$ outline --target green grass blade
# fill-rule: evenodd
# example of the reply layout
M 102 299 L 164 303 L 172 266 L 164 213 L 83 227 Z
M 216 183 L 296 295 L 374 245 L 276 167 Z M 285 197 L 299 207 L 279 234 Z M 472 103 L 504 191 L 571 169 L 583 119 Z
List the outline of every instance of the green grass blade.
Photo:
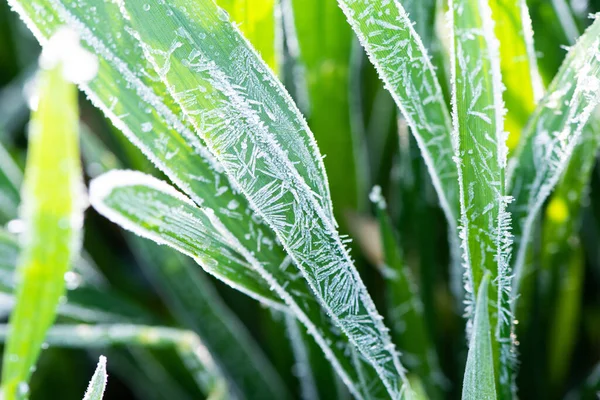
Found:
M 68 24 L 78 31 L 83 41 L 100 59 L 98 76 L 87 85 L 81 86 L 94 104 L 102 110 L 118 129 L 184 192 L 197 203 L 213 210 L 223 224 L 249 249 L 253 249 L 259 262 L 279 265 L 285 260 L 285 254 L 275 243 L 274 234 L 249 213 L 241 211 L 248 209 L 247 201 L 231 187 L 227 178 L 185 121 L 181 119 L 182 110 L 168 97 L 164 86 L 148 67 L 141 51 L 132 38 L 126 33 L 116 37 L 104 29 L 103 21 L 110 21 L 115 31 L 121 32 L 125 30 L 125 23 L 116 4 L 94 0 L 84 0 L 78 4 L 53 0 L 36 0 L 29 2 L 9 1 L 42 44 L 61 24 Z M 145 75 L 136 72 L 145 71 Z M 271 251 L 262 251 L 265 247 Z
M 415 30 L 419 35 L 427 49 L 431 49 L 431 46 L 434 40 L 435 32 L 435 22 L 434 24 L 435 16 L 436 0 L 405 0 L 402 2 L 402 6 L 406 11 L 410 18 L 415 24 Z
M 207 244 L 214 243 L 215 238 L 208 242 L 200 240 L 197 219 L 206 218 L 206 211 L 192 205 L 179 194 L 174 194 L 172 188 L 164 189 L 165 184 L 147 176 L 137 182 L 132 181 L 124 186 L 119 172 L 112 172 L 91 182 L 91 201 L 94 207 L 110 219 L 118 219 L 122 226 L 146 237 L 161 241 L 182 250 L 193 257 L 202 252 L 206 252 Z M 231 271 L 231 276 L 240 286 L 244 284 L 244 269 L 252 268 L 260 274 L 274 291 L 272 295 L 284 300 L 289 307 L 288 312 L 292 312 L 308 330 L 345 383 L 357 398 L 369 398 L 371 392 L 376 394 L 383 389 L 378 381 L 370 382 L 369 387 L 363 387 L 354 366 L 347 358 L 348 344 L 344 339 L 332 333 L 332 329 L 326 319 L 322 316 L 318 302 L 312 296 L 288 259 L 284 264 L 272 267 L 251 261 L 250 266 L 244 263 L 237 266 L 225 264 Z M 222 253 L 225 249 L 235 246 L 236 240 L 229 232 L 226 236 L 232 241 L 215 248 L 217 253 Z M 173 235 L 176 231 L 179 234 L 186 233 L 178 243 L 174 242 Z M 190 220 L 194 222 L 192 231 L 184 228 L 191 224 Z M 183 221 L 179 224 L 172 224 L 173 220 Z M 214 235 L 223 235 L 223 232 L 217 231 Z M 131 176 L 131 172 L 126 172 L 125 176 Z M 168 209 L 170 213 L 163 213 Z
M 216 385 L 220 383 L 223 379 L 210 355 L 196 334 L 190 331 L 166 327 L 123 324 L 90 325 L 80 324 L 74 325 L 68 324 L 58 324 L 47 330 L 46 343 L 50 346 L 72 348 L 84 348 L 88 349 L 122 345 L 140 346 L 148 348 L 174 348 L 191 371 L 196 381 L 205 393 L 210 393 Z M 7 325 L 0 325 L 0 341 L 6 341 L 9 329 Z
M 83 219 L 82 180 L 78 144 L 78 127 L 77 92 L 75 86 L 65 80 L 62 73 L 67 73 L 69 65 L 60 58 L 49 61 L 46 57 L 61 57 L 56 46 L 64 46 L 74 55 L 78 48 L 66 41 L 68 33 L 62 35 L 48 45 L 47 52 L 42 57 L 45 67 L 40 71 L 39 104 L 33 114 L 30 126 L 28 159 L 26 168 L 23 195 L 22 218 L 26 227 L 22 239 L 22 250 L 17 271 L 19 282 L 16 292 L 17 303 L 10 317 L 11 334 L 4 355 L 2 373 L 3 396 L 9 400 L 27 396 L 27 383 L 39 354 L 46 331 L 54 321 L 58 304 L 65 291 L 65 275 L 79 251 L 81 226 Z
M 402 253 L 397 241 L 392 222 L 386 211 L 387 205 L 381 194 L 381 188 L 375 186 L 370 197 L 374 204 L 378 220 L 382 240 L 384 259 L 384 265 L 380 266 L 386 283 L 386 295 L 388 307 L 388 313 L 391 319 L 395 342 L 403 354 L 407 368 L 412 374 L 417 374 L 431 392 L 431 397 L 437 399 L 440 395 L 440 387 L 445 382 L 440 368 L 435 347 L 431 339 L 431 335 L 426 326 L 424 311 L 417 287 L 410 271 L 405 264 Z
M 20 170 L 4 147 L 0 144 L 0 225 L 4 224 L 14 218 L 17 214 L 20 197 L 19 190 L 22 179 L 22 174 Z
M 486 272 L 479 286 L 475 310 L 475 315 L 473 325 L 463 385 L 462 400 L 493 400 L 497 398 L 494 376 L 494 358 L 492 352 L 491 328 L 490 323 L 488 301 L 488 287 L 491 275 L 489 272 Z
M 440 86 L 426 50 L 405 11 L 398 1 L 370 0 L 338 0 L 350 23 L 382 79 L 399 107 L 418 143 L 440 201 L 441 206 L 451 227 L 455 227 L 459 214 L 459 200 L 456 182 L 458 175 L 453 158 L 451 135 L 452 128 L 450 115 Z
M 549 383 L 556 389 L 560 389 L 570 364 L 565 360 L 570 360 L 575 342 L 579 318 L 583 279 L 584 263 L 579 233 L 582 215 L 582 204 L 587 194 L 590 179 L 600 144 L 600 126 L 596 117 L 583 129 L 580 141 L 575 148 L 568 166 L 550 199 L 546 208 L 542 236 L 541 289 L 544 310 L 557 310 L 550 315 L 549 344 L 547 351 L 549 355 Z
M 278 309 L 286 309 L 277 295 L 273 293 L 267 283 L 251 268 L 235 246 L 235 237 L 218 223 L 211 210 L 200 210 L 187 198 L 165 183 L 148 175 L 133 171 L 112 171 L 93 180 L 90 186 L 90 200 L 95 209 L 109 219 L 140 236 L 150 239 L 159 244 L 167 245 L 191 257 L 209 273 L 231 286 L 271 307 Z M 179 200 L 169 207 L 170 198 Z M 193 214 L 196 218 L 190 219 Z
M 285 317 L 286 328 L 293 352 L 295 360 L 295 366 L 296 372 L 300 385 L 301 396 L 303 400 L 319 400 L 319 392 L 313 372 L 311 368 L 310 353 L 306 341 L 306 337 L 302 335 L 301 327 L 296 319 L 288 313 Z
M 516 254 L 513 264 L 514 271 L 513 292 L 518 295 L 523 272 L 523 267 L 535 220 L 542 206 L 554 188 L 568 164 L 569 160 L 585 126 L 600 101 L 598 86 L 600 88 L 600 59 L 598 55 L 600 48 L 600 22 L 597 18 L 569 52 L 558 74 L 548 89 L 548 93 L 539 104 L 528 125 L 521 143 L 509 172 L 509 179 L 511 194 L 515 199 L 510 208 L 513 218 L 513 227 Z
M 106 362 L 107 363 L 106 357 L 100 356 L 96 369 L 89 384 L 85 394 L 83 400 L 102 400 L 106 386 L 107 380 Z
M 512 318 L 509 302 L 510 286 L 509 264 L 511 247 L 510 216 L 506 210 L 510 198 L 506 196 L 505 175 L 507 156 L 506 135 L 504 131 L 504 106 L 502 98 L 502 83 L 499 53 L 499 44 L 494 34 L 494 23 L 489 5 L 486 0 L 459 0 L 450 2 L 450 25 L 452 29 L 452 68 L 454 140 L 461 198 L 461 237 L 463 241 L 466 286 L 467 292 L 477 293 L 485 272 L 490 272 L 494 288 L 490 294 L 489 312 L 493 332 L 492 345 L 494 352 L 494 370 L 500 399 L 511 399 L 511 357 L 513 353 L 511 336 Z
M 180 323 L 198 333 L 200 337 L 225 375 L 232 380 L 229 385 L 240 399 L 245 395 L 250 398 L 271 397 L 285 398 L 286 394 L 279 377 L 249 333 L 227 306 L 223 302 L 205 275 L 194 263 L 184 259 L 174 251 L 156 245 L 134 235 L 126 238 L 134 254 L 170 310 Z M 120 166 L 116 158 L 97 137 L 88 131 L 82 131 L 82 151 L 87 168 L 98 174 Z
M 536 105 L 543 95 L 543 85 L 539 74 L 533 41 L 533 33 L 528 8 L 525 0 L 491 0 L 490 4 L 495 22 L 495 32 L 500 44 L 500 59 L 503 82 L 506 89 L 503 96 L 507 111 L 505 118 L 505 128 L 509 134 L 507 144 L 510 151 L 517 147 L 521 133 Z
M 310 107 L 308 114 L 308 121 L 317 141 L 321 153 L 325 155 L 324 162 L 330 183 L 332 200 L 337 217 L 345 227 L 344 211 L 364 208 L 366 196 L 365 185 L 365 166 L 360 163 L 367 155 L 360 153 L 366 150 L 361 144 L 361 139 L 351 126 L 349 97 L 350 93 L 350 72 L 349 63 L 351 58 L 352 32 L 335 0 L 293 0 L 284 5 L 284 12 L 290 13 L 295 28 L 286 31 L 295 32 L 300 54 L 297 61 L 301 64 L 308 91 Z
M 245 195 L 253 209 L 270 225 L 330 316 L 378 373 L 391 396 L 399 396 L 406 390 L 404 373 L 387 331 L 334 226 L 328 187 L 320 156 L 311 133 L 286 92 L 229 21 L 226 15 L 209 0 L 202 0 L 192 11 L 179 1 L 163 4 L 153 0 L 147 3 L 123 2 L 133 27 L 130 33 L 139 40 L 154 68 L 199 134 L 225 170 L 233 183 Z
M 228 12 L 232 20 L 236 22 L 244 35 L 250 42 L 275 74 L 279 74 L 282 60 L 279 51 L 281 47 L 278 42 L 281 36 L 280 27 L 277 26 L 276 12 L 277 4 L 277 0 L 217 0 L 216 3 Z

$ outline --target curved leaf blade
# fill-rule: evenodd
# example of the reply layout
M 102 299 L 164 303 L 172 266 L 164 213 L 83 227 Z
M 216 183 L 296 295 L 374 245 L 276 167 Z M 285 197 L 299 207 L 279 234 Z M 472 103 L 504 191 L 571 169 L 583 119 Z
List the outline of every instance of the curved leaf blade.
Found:
M 334 226 L 327 183 L 313 137 L 289 96 L 220 10 L 210 0 L 204 0 L 192 11 L 179 1 L 164 4 L 151 0 L 146 6 L 132 1 L 123 2 L 133 27 L 130 33 L 139 40 L 154 68 L 212 153 L 224 168 L 230 179 L 247 198 L 251 206 L 272 228 L 330 316 L 378 373 L 391 396 L 400 396 L 407 389 L 404 373 L 387 331 Z M 154 29 L 156 20 L 161 20 L 160 29 Z M 256 89 L 253 83 L 263 81 Z
M 222 236 L 225 231 L 214 228 L 203 233 L 196 230 L 201 226 L 198 222 L 211 215 L 210 210 L 203 210 L 195 206 L 167 185 L 151 177 L 129 171 L 115 171 L 99 177 L 92 181 L 90 194 L 92 205 L 109 219 L 117 220 L 122 226 L 143 236 L 172 246 L 194 258 L 207 251 L 207 243 L 201 238 Z M 289 260 L 280 266 L 262 265 L 254 260 L 249 265 L 259 274 L 273 291 L 270 295 L 285 301 L 287 307 L 285 311 L 294 315 L 308 330 L 342 379 L 357 398 L 377 398 L 385 390 L 379 381 L 369 382 L 369 387 L 364 386 L 354 366 L 347 356 L 348 342 L 334 334 L 326 318 L 322 315 L 319 305 L 310 293 Z M 232 279 L 236 279 L 234 285 L 244 286 L 244 278 L 239 270 L 248 266 L 244 263 L 230 266 Z M 213 249 L 217 253 L 223 252 L 223 246 L 234 246 L 235 240 L 230 234 L 226 234 L 230 241 Z M 194 226 L 194 230 L 187 230 L 185 235 L 178 239 L 173 239 L 175 234 L 179 234 L 186 225 Z M 125 185 L 121 175 L 126 175 L 129 181 Z M 219 227 L 219 223 L 214 218 L 210 221 Z M 133 180 L 137 176 L 143 176 L 138 180 Z

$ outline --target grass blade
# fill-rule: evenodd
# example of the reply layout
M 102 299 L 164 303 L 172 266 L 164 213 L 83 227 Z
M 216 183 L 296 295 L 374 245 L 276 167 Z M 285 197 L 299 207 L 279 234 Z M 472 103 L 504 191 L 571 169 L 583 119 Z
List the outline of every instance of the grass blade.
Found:
M 139 182 L 131 182 L 124 186 L 119 186 L 119 172 L 112 172 L 91 182 L 91 203 L 110 219 L 118 219 L 123 221 L 122 225 L 127 229 L 131 229 L 145 237 L 151 237 L 184 249 L 187 254 L 194 257 L 200 252 L 206 252 L 207 242 L 199 240 L 199 236 L 192 231 L 187 232 L 182 243 L 173 243 L 173 236 L 175 232 L 181 233 L 183 227 L 200 218 L 206 218 L 206 211 L 189 204 L 189 200 L 181 199 L 182 195 L 173 195 L 173 189 L 161 191 L 165 184 L 158 184 L 147 176 Z M 347 358 L 348 343 L 339 336 L 332 334 L 332 329 L 328 324 L 327 319 L 322 316 L 319 305 L 299 278 L 299 274 L 288 259 L 286 263 L 273 267 L 252 262 L 251 267 L 261 275 L 274 291 L 273 295 L 285 300 L 291 312 L 302 322 L 319 345 L 334 368 L 357 398 L 370 398 L 372 393 L 376 395 L 383 389 L 378 381 L 370 382 L 368 387 L 363 387 L 354 366 Z M 242 268 L 246 268 L 243 263 L 236 267 L 230 263 L 231 275 L 243 283 Z M 177 219 L 179 214 L 185 223 L 168 225 L 172 220 Z M 235 246 L 235 238 L 227 234 L 231 241 L 228 246 Z M 223 246 L 216 247 L 218 253 L 223 252 Z M 170 213 L 162 214 L 167 208 Z M 154 203 L 153 208 L 145 207 Z M 200 225 L 194 222 L 195 229 Z M 218 230 L 217 235 L 224 234 Z M 144 218 L 143 213 L 149 216 Z
M 334 226 L 328 188 L 320 157 L 311 133 L 286 92 L 221 11 L 209 0 L 202 0 L 196 9 L 190 11 L 179 1 L 163 4 L 153 0 L 145 5 L 134 2 L 124 2 L 133 28 L 130 33 L 139 40 L 154 68 L 212 153 L 224 168 L 233 183 L 247 198 L 251 206 L 272 228 L 330 316 L 378 373 L 391 396 L 399 396 L 406 390 L 404 372 L 385 328 Z M 150 29 L 160 19 L 162 29 Z M 218 31 L 218 39 L 212 35 Z M 255 82 L 264 82 L 256 87 Z M 205 89 L 211 96 L 203 94 Z
M 436 349 L 431 339 L 431 334 L 426 327 L 423 306 L 417 288 L 410 271 L 405 264 L 402 253 L 397 241 L 392 222 L 386 211 L 387 205 L 381 194 L 381 188 L 375 186 L 370 197 L 375 207 L 382 240 L 384 259 L 384 264 L 380 267 L 386 283 L 386 295 L 388 307 L 388 312 L 393 322 L 392 327 L 394 334 L 395 342 L 403 354 L 406 365 L 409 371 L 417 375 L 431 391 L 431 398 L 438 398 L 440 394 L 440 388 L 444 382 L 444 378 L 438 362 Z
M 232 20 L 236 22 L 244 35 L 251 43 L 275 74 L 279 74 L 281 62 L 280 46 L 278 42 L 282 33 L 277 25 L 276 11 L 277 5 L 277 0 L 216 0 L 217 4 L 225 9 L 230 15 Z
M 193 213 L 198 209 L 191 201 L 167 184 L 148 175 L 133 171 L 112 171 L 94 180 L 90 186 L 90 201 L 96 210 L 112 221 L 141 236 L 152 240 L 159 244 L 167 245 L 191 257 L 209 273 L 233 287 L 277 310 L 286 308 L 266 283 L 246 262 L 244 258 L 234 246 L 230 240 L 234 238 L 230 233 L 219 226 L 209 209 Z M 168 206 L 171 198 L 178 200 L 173 207 Z M 196 218 L 190 219 L 193 214 Z
M 523 266 L 534 223 L 542 206 L 554 188 L 568 164 L 574 148 L 580 139 L 581 133 L 600 100 L 598 88 L 600 84 L 600 59 L 598 55 L 600 48 L 600 22 L 597 18 L 569 52 L 558 74 L 548 89 L 548 93 L 539 104 L 528 125 L 509 172 L 509 179 L 511 194 L 515 199 L 510 208 L 513 218 L 513 227 L 516 255 L 513 265 L 514 272 L 513 289 L 515 295 L 519 293 L 520 282 L 523 277 Z
M 451 120 L 440 85 L 426 50 L 405 11 L 398 1 L 370 0 L 339 0 L 339 3 L 384 83 L 400 109 L 416 139 L 430 174 L 444 212 L 451 227 L 455 227 L 459 214 L 458 192 L 456 188 L 457 172 L 456 166 L 452 159 Z
M 450 0 L 450 25 L 452 29 L 452 66 L 454 141 L 461 199 L 461 223 L 460 234 L 463 241 L 466 289 L 471 293 L 478 293 L 483 276 L 488 271 L 495 286 L 490 295 L 489 313 L 494 334 L 492 340 L 496 386 L 502 399 L 511 399 L 511 357 L 513 353 L 511 336 L 512 318 L 509 302 L 510 287 L 510 254 L 511 250 L 510 217 L 506 210 L 510 198 L 506 195 L 505 172 L 507 157 L 506 135 L 504 131 L 504 106 L 502 98 L 502 84 L 498 42 L 494 34 L 494 23 L 489 5 L 486 0 Z
M 223 379 L 220 375 L 212 359 L 204 346 L 195 333 L 188 331 L 173 328 L 125 324 L 91 325 L 80 324 L 76 325 L 61 325 L 57 324 L 48 330 L 46 340 L 49 346 L 90 349 L 121 345 L 141 346 L 149 348 L 175 348 L 184 362 L 193 373 L 196 381 L 205 393 L 210 393 Z M 8 325 L 0 325 L 0 341 L 6 341 L 9 329 Z
M 96 369 L 87 389 L 83 400 L 102 400 L 106 386 L 107 380 L 106 361 L 106 357 L 100 356 Z
M 500 59 L 503 82 L 506 89 L 502 95 L 507 109 L 505 120 L 505 128 L 509 134 L 507 142 L 507 146 L 511 151 L 517 147 L 521 133 L 536 105 L 543 95 L 543 85 L 539 74 L 533 41 L 533 33 L 527 5 L 525 0 L 491 0 L 490 5 L 495 23 L 495 32 L 500 44 Z
M 281 379 L 244 326 L 224 303 L 204 274 L 192 263 L 167 248 L 158 246 L 134 235 L 125 238 L 144 271 L 155 286 L 168 307 L 181 324 L 196 331 L 225 375 L 230 379 L 230 388 L 240 399 L 246 396 L 250 398 L 273 397 L 282 398 L 286 396 Z M 92 132 L 82 132 L 82 150 L 86 164 L 98 174 L 120 166 L 116 158 Z
M 7 400 L 25 397 L 27 393 L 27 382 L 37 359 L 47 330 L 54 321 L 58 304 L 65 291 L 65 275 L 74 259 L 78 256 L 80 241 L 80 231 L 83 219 L 82 180 L 79 160 L 77 94 L 76 88 L 62 76 L 72 68 L 65 57 L 81 57 L 80 62 L 87 56 L 77 49 L 76 39 L 64 30 L 54 41 L 49 43 L 42 56 L 39 89 L 39 103 L 32 116 L 28 156 L 23 194 L 22 218 L 25 225 L 18 271 L 19 283 L 16 292 L 16 305 L 10 317 L 11 334 L 6 346 L 2 370 L 3 394 Z M 89 66 L 79 65 L 81 69 Z
M 335 0 L 291 0 L 283 5 L 285 12 L 292 16 L 285 21 L 293 20 L 294 27 L 286 32 L 295 32 L 300 54 L 297 61 L 301 64 L 308 91 L 310 107 L 308 114 L 308 120 L 320 150 L 325 155 L 324 162 L 330 183 L 332 200 L 337 217 L 345 228 L 344 211 L 364 209 L 366 196 L 365 187 L 366 172 L 361 162 L 367 155 L 360 152 L 366 150 L 361 144 L 361 139 L 351 126 L 349 97 L 350 93 L 350 72 L 349 63 L 351 58 L 352 38 L 351 30 Z
M 491 274 L 486 272 L 479 286 L 479 290 L 475 307 L 475 314 L 473 326 L 473 331 L 471 336 L 463 386 L 462 400 L 472 400 L 479 399 L 492 400 L 497 398 L 494 376 L 494 361 L 492 349 L 491 329 L 488 311 L 488 286 Z
M 584 261 L 579 233 L 582 216 L 582 204 L 587 194 L 590 179 L 600 144 L 600 125 L 596 119 L 583 129 L 580 141 L 575 148 L 568 166 L 550 199 L 546 209 L 542 236 L 541 289 L 544 310 L 557 310 L 550 315 L 549 340 L 547 348 L 550 384 L 556 390 L 561 388 L 568 368 L 575 342 L 576 330 L 578 326 L 583 279 Z

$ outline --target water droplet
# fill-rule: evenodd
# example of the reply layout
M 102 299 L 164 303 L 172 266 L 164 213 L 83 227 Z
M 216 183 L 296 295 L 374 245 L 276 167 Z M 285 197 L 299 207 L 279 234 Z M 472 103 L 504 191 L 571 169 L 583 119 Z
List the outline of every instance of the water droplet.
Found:
M 150 132 L 152 129 L 152 123 L 148 122 L 144 123 L 141 126 L 142 131 L 146 133 L 146 132 Z
M 149 11 L 150 9 L 150 5 L 146 3 L 143 7 L 144 11 Z
M 29 385 L 25 382 L 20 382 L 18 386 L 18 393 L 20 396 L 24 396 L 28 394 L 29 392 Z
M 229 19 L 229 14 L 223 9 L 219 7 L 217 11 L 217 15 L 220 20 L 223 21 L 228 22 L 230 18 Z
M 72 271 L 69 271 L 64 274 L 65 283 L 68 290 L 73 290 L 80 286 L 82 280 L 81 279 L 80 275 Z

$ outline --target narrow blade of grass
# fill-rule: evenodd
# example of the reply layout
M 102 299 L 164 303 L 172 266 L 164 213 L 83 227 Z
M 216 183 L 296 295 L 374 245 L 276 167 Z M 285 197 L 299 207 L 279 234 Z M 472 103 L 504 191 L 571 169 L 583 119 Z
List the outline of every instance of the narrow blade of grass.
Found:
M 188 201 L 181 200 L 181 195 L 174 196 L 172 188 L 165 192 L 161 191 L 161 185 L 154 183 L 147 185 L 148 177 L 140 182 L 130 182 L 128 186 L 119 186 L 118 179 L 104 179 L 108 186 L 97 192 L 98 180 L 110 175 L 104 175 L 91 182 L 91 202 L 97 208 L 106 211 L 113 217 L 125 220 L 123 226 L 147 237 L 161 240 L 184 249 L 192 257 L 205 250 L 206 245 L 192 230 L 182 239 L 183 245 L 173 242 L 173 236 L 175 232 L 181 233 L 182 227 L 204 215 L 206 211 L 190 206 Z M 319 345 L 336 371 L 357 398 L 371 398 L 371 392 L 378 394 L 383 388 L 380 381 L 371 382 L 369 387 L 363 387 L 354 365 L 347 359 L 348 343 L 342 338 L 334 334 L 326 319 L 321 313 L 318 303 L 310 294 L 302 280 L 298 280 L 300 275 L 289 261 L 270 269 L 268 265 L 263 266 L 254 262 L 252 266 L 273 289 L 275 294 L 285 301 L 289 308 L 308 330 Z M 169 226 L 161 220 L 168 222 L 179 217 L 176 215 L 181 215 L 186 224 Z M 230 263 L 233 278 L 244 281 L 237 268 L 245 268 L 243 264 L 235 269 Z M 157 207 L 163 210 L 167 208 L 172 211 L 169 215 L 155 212 Z M 143 210 L 147 211 L 149 221 L 141 217 Z M 230 247 L 235 245 L 235 238 L 231 237 Z M 154 202 L 154 207 L 140 207 Z M 112 172 L 111 175 L 118 176 L 118 172 Z M 102 193 L 104 197 L 99 197 L 97 193 Z M 133 215 L 130 210 L 136 210 Z M 138 186 L 141 190 L 137 191 Z
M 85 394 L 83 400 L 102 400 L 106 386 L 107 380 L 107 374 L 106 367 L 107 361 L 105 356 L 100 356 L 96 369 L 92 377 Z
M 352 44 L 352 32 L 335 0 L 292 0 L 285 3 L 284 12 L 292 14 L 294 28 L 286 31 L 295 32 L 300 54 L 296 61 L 301 64 L 308 91 L 310 107 L 308 114 L 308 121 L 317 141 L 320 151 L 325 155 L 324 162 L 330 183 L 332 200 L 337 217 L 345 227 L 344 211 L 364 209 L 366 196 L 365 185 L 366 174 L 365 165 L 360 163 L 366 159 L 365 148 L 361 143 L 362 139 L 351 127 L 349 96 L 350 92 L 350 63 Z
M 463 385 L 462 396 L 462 400 L 493 400 L 497 398 L 494 376 L 494 358 L 492 350 L 491 328 L 489 316 L 488 297 L 488 287 L 491 274 L 486 272 L 479 286 L 476 304 L 475 305 L 475 314 L 469 348 Z
M 209 281 L 197 266 L 180 256 L 174 251 L 154 244 L 133 234 L 125 238 L 146 273 L 171 311 L 181 324 L 196 331 L 225 375 L 232 380 L 229 385 L 239 398 L 247 397 L 254 398 L 274 396 L 280 398 L 286 397 L 281 380 L 267 359 L 244 326 L 223 302 Z M 82 150 L 86 166 L 97 174 L 120 166 L 115 156 L 88 130 L 82 133 Z
M 431 338 L 431 334 L 426 327 L 423 306 L 417 288 L 410 271 L 405 264 L 402 253 L 397 241 L 392 222 L 386 211 L 387 205 L 381 194 L 381 189 L 375 186 L 370 197 L 376 210 L 382 241 L 384 260 L 384 265 L 379 266 L 386 283 L 386 295 L 388 307 L 388 313 L 391 318 L 395 342 L 404 356 L 406 366 L 411 373 L 419 376 L 431 393 L 431 398 L 438 398 L 444 379 L 437 357 L 437 352 Z
M 232 21 L 235 21 L 244 35 L 250 42 L 275 74 L 279 74 L 282 61 L 280 51 L 282 46 L 278 42 L 282 40 L 281 35 L 281 27 L 277 25 L 276 10 L 278 6 L 276 0 L 217 0 L 216 3 L 227 11 L 231 17 Z
M 190 369 L 196 381 L 206 394 L 210 393 L 223 379 L 208 352 L 196 334 L 190 331 L 164 327 L 124 324 L 91 325 L 79 324 L 56 324 L 47 331 L 46 342 L 49 346 L 72 348 L 82 348 L 89 349 L 123 345 L 140 346 L 150 348 L 175 348 L 184 362 Z M 0 324 L 0 341 L 6 341 L 9 334 L 9 326 Z
M 68 51 L 77 52 L 76 45 L 66 42 L 69 34 L 64 31 L 62 35 L 49 44 L 42 58 L 44 68 L 40 71 L 39 84 L 39 104 L 33 114 L 30 126 L 29 147 L 23 194 L 22 218 L 25 225 L 17 274 L 19 284 L 16 290 L 16 305 L 10 317 L 11 334 L 4 355 L 2 373 L 2 387 L 4 398 L 9 400 L 27 396 L 27 383 L 39 354 L 46 331 L 54 321 L 58 304 L 65 291 L 65 274 L 78 254 L 80 243 L 80 232 L 83 219 L 82 180 L 78 144 L 78 115 L 77 92 L 74 85 L 66 81 L 63 75 L 70 66 L 60 58 L 51 65 L 46 57 L 60 57 L 56 46 L 72 46 Z
M 320 156 L 311 133 L 287 93 L 231 24 L 226 15 L 209 0 L 202 0 L 192 11 L 179 1 L 164 4 L 153 0 L 145 5 L 128 1 L 124 3 L 133 28 L 130 33 L 139 40 L 154 68 L 212 153 L 223 167 L 234 184 L 247 198 L 252 208 L 269 224 L 327 312 L 362 355 L 376 370 L 391 396 L 400 396 L 407 389 L 403 369 L 390 341 L 389 335 L 334 226 L 328 187 Z
M 307 337 L 303 336 L 299 323 L 292 315 L 285 315 L 286 328 L 291 345 L 295 360 L 296 375 L 299 379 L 301 396 L 303 400 L 318 400 L 320 397 L 314 373 L 311 367 L 310 354 L 306 341 Z
M 483 277 L 488 271 L 495 286 L 490 295 L 489 314 L 491 321 L 494 368 L 498 396 L 503 399 L 511 399 L 511 357 L 513 353 L 511 334 L 512 318 L 509 302 L 510 288 L 510 254 L 511 250 L 510 217 L 506 210 L 510 198 L 506 195 L 505 180 L 505 171 L 507 160 L 506 136 L 503 125 L 504 111 L 500 62 L 499 44 L 494 34 L 494 23 L 489 5 L 486 0 L 450 0 L 450 24 L 452 31 L 452 63 L 453 107 L 455 158 L 459 173 L 459 183 L 461 198 L 461 221 L 460 234 L 463 241 L 465 268 L 465 283 L 467 292 L 478 293 Z
M 538 106 L 523 134 L 523 139 L 518 149 L 509 172 L 509 179 L 511 194 L 515 199 L 510 208 L 513 218 L 513 227 L 516 254 L 513 264 L 514 273 L 513 290 L 515 294 L 519 293 L 520 282 L 523 277 L 523 267 L 535 220 L 542 206 L 554 188 L 568 164 L 574 149 L 580 139 L 582 131 L 600 101 L 600 59 L 598 55 L 600 51 L 600 22 L 597 18 L 569 52 L 558 74 L 548 89 L 548 93 Z
M 500 44 L 500 59 L 503 82 L 506 89 L 502 95 L 507 109 L 505 120 L 505 127 L 509 134 L 507 144 L 510 151 L 514 150 L 519 142 L 520 135 L 536 105 L 543 95 L 543 88 L 538 69 L 533 40 L 533 33 L 528 8 L 525 0 L 491 0 L 490 4 L 495 22 L 495 32 Z
M 459 212 L 458 191 L 456 187 L 457 171 L 453 158 L 451 135 L 452 128 L 450 115 L 440 86 L 426 50 L 403 7 L 398 1 L 370 0 L 338 0 L 351 25 L 396 103 L 400 109 L 417 141 L 450 226 L 455 228 Z
M 588 186 L 600 144 L 600 126 L 596 112 L 594 119 L 583 131 L 579 142 L 573 152 L 569 165 L 549 200 L 545 213 L 542 238 L 541 289 L 543 309 L 557 311 L 550 314 L 549 342 L 547 347 L 550 385 L 557 390 L 561 388 L 568 370 L 574 344 L 579 318 L 583 279 L 584 263 L 581 243 L 579 236 L 582 214 L 582 204 L 588 192 Z

